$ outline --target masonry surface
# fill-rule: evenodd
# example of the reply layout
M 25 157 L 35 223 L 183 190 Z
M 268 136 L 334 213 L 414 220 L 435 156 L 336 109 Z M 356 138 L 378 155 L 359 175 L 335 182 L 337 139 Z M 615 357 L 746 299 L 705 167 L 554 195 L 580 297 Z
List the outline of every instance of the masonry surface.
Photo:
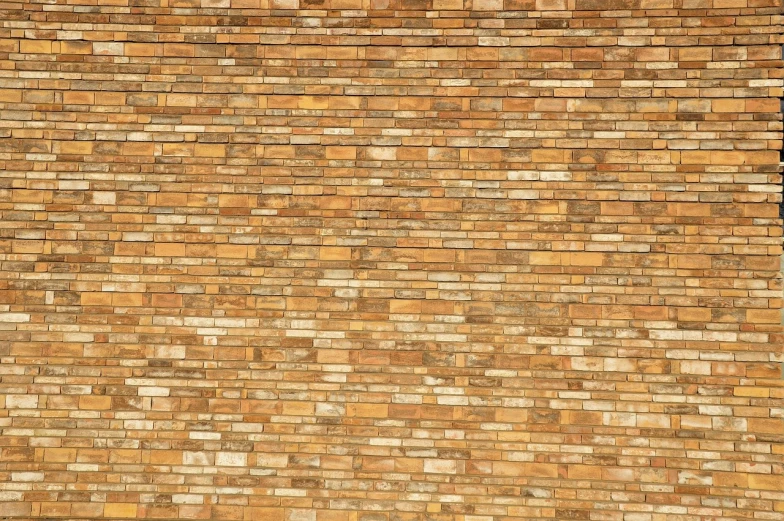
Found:
M 191 519 L 281 521 L 474 521 L 533 520 L 650 521 L 784 519 L 784 446 L 780 258 L 781 8 L 772 0 L 61 0 L 0 3 L 0 519 Z

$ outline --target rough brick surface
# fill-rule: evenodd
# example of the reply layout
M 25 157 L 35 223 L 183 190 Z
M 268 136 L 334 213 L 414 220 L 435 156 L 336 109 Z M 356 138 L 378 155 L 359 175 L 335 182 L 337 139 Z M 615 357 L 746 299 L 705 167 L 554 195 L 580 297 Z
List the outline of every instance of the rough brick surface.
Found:
M 540 519 L 608 521 L 784 520 L 784 427 L 782 420 L 779 176 L 781 59 L 779 2 L 775 0 L 37 0 L 0 3 L 0 518 L 183 519 L 286 521 L 490 521 Z

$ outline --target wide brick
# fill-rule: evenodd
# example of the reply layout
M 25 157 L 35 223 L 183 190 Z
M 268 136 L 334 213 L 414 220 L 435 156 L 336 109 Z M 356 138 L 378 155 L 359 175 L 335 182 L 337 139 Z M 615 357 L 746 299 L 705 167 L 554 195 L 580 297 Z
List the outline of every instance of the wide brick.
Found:
M 107 503 L 104 508 L 103 515 L 108 518 L 135 518 L 137 511 L 137 505 L 133 504 L 115 503 Z
M 20 40 L 19 52 L 25 54 L 48 54 L 52 52 L 52 41 L 48 40 Z

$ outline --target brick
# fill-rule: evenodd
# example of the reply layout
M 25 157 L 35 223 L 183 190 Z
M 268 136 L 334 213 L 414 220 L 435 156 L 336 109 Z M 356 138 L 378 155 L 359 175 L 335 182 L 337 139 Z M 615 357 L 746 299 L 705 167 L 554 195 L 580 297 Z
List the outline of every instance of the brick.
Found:
M 229 258 L 246 258 L 248 255 L 248 247 L 243 245 L 235 245 L 221 244 L 217 246 L 216 254 L 218 257 Z
M 93 42 L 93 54 L 97 55 L 114 56 L 119 56 L 124 54 L 124 43 L 120 42 Z
M 22 91 L 13 89 L 0 89 L 0 102 L 9 103 L 18 103 L 22 101 Z
M 139 56 L 150 57 L 156 55 L 156 46 L 153 44 L 149 44 L 127 43 L 124 48 L 125 55 L 130 56 Z
M 80 293 L 81 301 L 81 305 L 86 306 L 111 306 L 112 294 L 110 293 Z
M 95 94 L 91 92 L 64 92 L 63 95 L 63 102 L 67 104 L 88 105 L 94 104 L 95 100 Z
M 253 506 L 244 508 L 243 517 L 244 521 L 250 521 L 260 519 L 272 521 L 287 521 L 285 517 L 285 511 L 283 508 L 265 507 L 256 507 Z
M 663 519 L 708 516 L 726 519 L 769 519 L 782 512 L 781 342 L 780 97 L 784 94 L 773 2 L 740 0 L 192 0 L 144 1 L 106 0 L 11 11 L 0 41 L 0 356 L 3 374 L 0 514 L 21 519 L 171 519 L 305 521 L 490 521 L 494 519 Z
M 137 505 L 133 504 L 117 503 L 107 503 L 104 508 L 103 515 L 108 518 L 135 518 L 137 511 Z
M 746 108 L 746 104 L 745 100 L 741 99 L 724 99 L 720 100 L 712 100 L 712 111 L 717 113 L 724 112 L 735 112 L 740 113 L 745 112 Z
M 94 143 L 89 141 L 64 141 L 55 143 L 53 150 L 54 151 L 61 154 L 87 155 L 92 154 Z
M 185 244 L 173 243 L 155 243 L 155 256 L 172 257 L 180 257 L 185 255 Z
M 338 260 L 351 260 L 351 248 L 339 247 L 322 247 L 320 249 L 319 258 L 323 260 L 333 261 Z
M 327 159 L 344 160 L 352 160 L 356 159 L 356 147 L 342 146 L 337 147 L 327 147 L 325 151 L 325 155 Z
M 21 40 L 19 46 L 19 52 L 25 54 L 48 54 L 52 53 L 52 42 L 48 40 Z
M 388 406 L 385 404 L 350 404 L 347 408 L 348 414 L 350 416 L 385 418 L 388 414 Z
M 82 396 L 79 401 L 79 407 L 83 409 L 92 410 L 103 410 L 111 408 L 111 397 L 107 396 Z
M 62 54 L 67 54 L 88 55 L 92 53 L 92 45 L 90 42 L 82 41 L 61 41 L 60 44 Z

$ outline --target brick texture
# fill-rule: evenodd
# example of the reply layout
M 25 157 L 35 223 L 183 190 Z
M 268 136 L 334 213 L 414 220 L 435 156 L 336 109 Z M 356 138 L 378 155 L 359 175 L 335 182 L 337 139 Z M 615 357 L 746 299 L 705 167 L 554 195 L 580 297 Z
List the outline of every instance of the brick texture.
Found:
M 780 254 L 781 29 L 777 0 L 11 0 L 0 4 L 0 517 L 7 519 L 190 519 L 280 521 L 500 521 L 513 519 L 617 521 L 784 520 L 784 448 Z

